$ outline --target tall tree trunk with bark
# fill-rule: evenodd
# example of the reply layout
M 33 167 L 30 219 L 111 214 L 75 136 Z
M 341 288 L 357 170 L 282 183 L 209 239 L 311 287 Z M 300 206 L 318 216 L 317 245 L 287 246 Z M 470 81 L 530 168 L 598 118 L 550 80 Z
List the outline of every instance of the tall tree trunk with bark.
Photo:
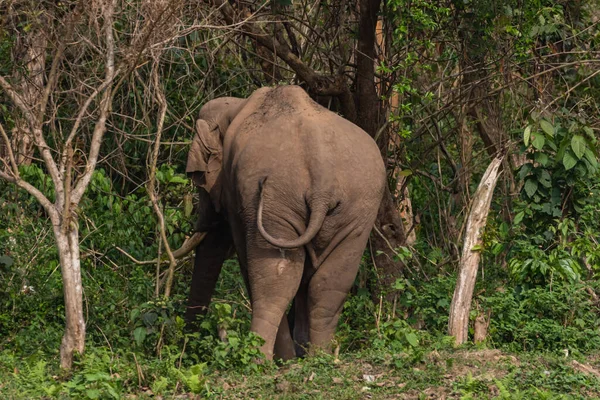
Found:
M 83 291 L 81 275 L 79 240 L 79 231 L 76 220 L 72 218 L 71 222 L 65 221 L 59 226 L 54 225 L 54 232 L 60 261 L 64 295 L 66 324 L 65 329 L 65 333 L 62 339 L 60 350 L 61 367 L 68 369 L 71 368 L 73 359 L 74 351 L 83 354 L 85 346 L 86 325 L 84 320 L 83 309 L 83 299 L 82 295 Z
M 360 0 L 359 6 L 360 12 L 359 18 L 357 52 L 356 91 L 355 99 L 357 114 L 357 124 L 374 138 L 385 121 L 380 99 L 377 93 L 375 75 L 376 31 L 378 14 L 381 6 L 381 0 Z M 380 280 L 379 284 L 374 293 L 375 298 L 385 293 L 385 298 L 389 301 L 393 300 L 392 285 L 402 274 L 402 265 L 396 258 L 395 248 L 406 244 L 406 234 L 404 225 L 394 201 L 394 197 L 388 184 L 375 222 L 374 233 L 371 238 L 373 248 L 380 252 L 378 256 L 373 255 Z M 386 135 L 381 135 L 380 147 L 384 161 L 387 160 L 388 144 L 388 139 Z

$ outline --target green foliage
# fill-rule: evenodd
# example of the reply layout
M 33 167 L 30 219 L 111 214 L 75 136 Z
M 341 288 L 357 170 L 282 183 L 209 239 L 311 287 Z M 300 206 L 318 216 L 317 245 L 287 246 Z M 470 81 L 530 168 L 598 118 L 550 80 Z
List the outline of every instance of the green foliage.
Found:
M 425 1 L 388 0 L 382 12 L 385 39 L 378 70 L 381 93 L 398 95 L 398 109 L 392 109 L 388 127 L 403 139 L 389 149 L 388 160 L 397 160 L 402 171 L 389 178 L 393 188 L 397 177 L 407 178 L 416 222 L 417 243 L 399 249 L 397 259 L 407 266 L 404 276 L 385 292 L 396 295 L 391 305 L 373 298 L 366 281 L 345 302 L 336 338 L 341 350 L 339 357 L 322 354 L 295 361 L 276 371 L 271 363 L 259 364 L 262 340 L 249 332 L 250 312 L 236 260 L 226 261 L 209 313 L 201 319 L 199 333 L 184 332 L 182 316 L 190 277 L 190 263 L 181 264 L 170 299 L 154 296 L 161 272 L 153 266 L 133 264 L 116 247 L 143 261 L 158 255 L 156 219 L 144 187 L 147 177 L 145 159 L 156 128 L 149 87 L 141 84 L 156 67 L 150 63 L 137 65 L 134 80 L 126 76 L 118 86 L 101 155 L 104 162 L 95 174 L 77 213 L 81 229 L 82 269 L 88 339 L 85 353 L 69 374 L 56 370 L 58 349 L 64 325 L 60 267 L 46 214 L 31 196 L 0 181 L 0 398 L 74 398 L 175 397 L 187 392 L 203 397 L 286 398 L 356 398 L 358 391 L 374 398 L 427 396 L 429 389 L 448 389 L 436 397 L 484 398 L 497 390 L 499 398 L 557 398 L 598 392 L 596 379 L 571 369 L 569 360 L 600 349 L 598 309 L 594 299 L 600 264 L 599 184 L 596 135 L 600 78 L 594 70 L 598 30 L 590 15 L 596 3 L 537 2 L 453 1 L 445 4 Z M 184 173 L 185 155 L 198 107 L 210 98 L 222 95 L 245 96 L 261 84 L 250 56 L 257 50 L 242 40 L 231 54 L 231 40 L 209 30 L 194 30 L 161 52 L 160 81 L 169 102 L 163 136 L 173 144 L 161 149 L 156 177 L 170 245 L 176 249 L 192 229 L 191 185 Z M 480 125 L 486 118 L 471 116 L 483 100 L 497 103 L 503 142 L 517 141 L 526 160 L 515 181 L 498 188 L 480 249 L 483 255 L 471 320 L 482 310 L 491 311 L 488 345 L 514 352 L 519 361 L 490 377 L 478 372 L 486 364 L 473 361 L 479 350 L 456 350 L 445 335 L 469 201 L 490 158 Z M 43 124 L 50 145 L 71 127 L 78 107 L 70 79 L 57 80 L 55 119 Z M 350 76 L 354 67 L 345 55 L 327 63 L 321 49 L 333 50 L 328 40 L 300 47 L 299 57 L 321 73 L 332 74 L 332 68 Z M 11 78 L 24 70 L 13 55 L 18 39 L 9 29 L 9 17 L 0 23 L 0 75 Z M 53 200 L 53 184 L 39 162 L 20 167 L 21 177 Z M 348 51 L 357 34 L 352 18 L 335 17 L 337 46 Z M 17 115 L 7 102 L 0 101 L 0 120 L 11 136 Z M 329 32 L 320 10 L 330 13 L 337 8 L 322 2 L 315 12 L 316 29 Z M 368 255 L 360 270 L 369 280 L 377 277 Z M 121 38 L 129 38 L 124 11 L 116 24 Z M 77 137 L 85 145 L 93 125 L 85 121 Z M 481 83 L 489 86 L 484 100 L 468 93 Z M 279 12 L 296 10 L 300 5 L 278 0 Z M 29 32 L 32 26 L 28 21 L 14 20 L 17 32 Z M 95 63 L 79 67 L 99 72 L 104 65 Z M 520 189 L 519 199 L 512 199 L 513 183 Z M 84 92 L 95 83 L 82 80 Z M 387 146 L 387 128 L 380 132 Z M 361 376 L 382 377 L 372 382 Z
M 189 348 L 189 358 L 203 360 L 213 367 L 222 370 L 232 369 L 245 370 L 259 370 L 260 366 L 256 362 L 264 358 L 259 348 L 264 342 L 260 337 L 249 331 L 250 325 L 250 319 L 246 313 L 236 312 L 240 307 L 234 307 L 226 303 L 212 303 L 209 312 L 200 324 L 200 332 L 188 336 Z
M 489 333 L 493 344 L 515 351 L 550 351 L 560 353 L 566 349 L 571 352 L 587 352 L 600 349 L 600 335 L 598 331 L 600 324 L 600 318 L 587 290 L 587 285 L 575 283 L 557 282 L 550 288 L 544 287 L 507 289 L 501 288 L 490 295 L 480 297 L 483 308 L 493 310 Z
M 423 326 L 424 329 L 435 334 L 441 334 L 447 332 L 449 310 L 453 292 L 456 282 L 456 277 L 440 275 L 427 282 L 397 282 L 396 285 L 404 289 L 399 298 L 399 303 L 410 311 L 408 320 L 411 324 Z
M 596 153 L 596 140 L 591 129 L 580 120 L 567 116 L 561 119 L 556 116 L 554 124 L 534 113 L 532 117 L 532 123 L 525 128 L 523 136 L 524 150 L 528 160 L 519 170 L 518 176 L 523 183 L 521 199 L 515 208 L 514 228 L 514 241 L 509 268 L 516 281 L 538 284 L 554 279 L 562 279 L 573 282 L 580 278 L 587 258 L 597 259 L 596 253 L 584 237 L 582 230 L 589 234 L 595 228 L 588 225 L 598 204 L 597 197 L 592 195 L 597 191 L 599 180 Z

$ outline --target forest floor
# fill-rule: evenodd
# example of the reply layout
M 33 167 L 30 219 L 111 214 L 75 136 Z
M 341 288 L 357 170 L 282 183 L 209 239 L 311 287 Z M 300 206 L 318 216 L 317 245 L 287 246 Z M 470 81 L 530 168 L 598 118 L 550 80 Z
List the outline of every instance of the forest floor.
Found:
M 133 361 L 125 354 L 102 352 L 101 348 L 91 347 L 83 359 L 70 374 L 62 374 L 53 366 L 58 360 L 12 357 L 0 359 L 0 398 L 7 399 L 170 399 L 443 399 L 600 399 L 600 353 L 582 355 L 563 352 L 546 353 L 536 352 L 509 353 L 496 349 L 472 347 L 455 349 L 446 347 L 437 349 L 417 350 L 409 354 L 390 354 L 376 349 L 342 354 L 337 358 L 331 355 L 319 355 L 293 360 L 282 365 L 268 364 L 258 366 L 251 361 L 245 367 L 220 370 L 200 366 L 182 368 L 178 354 L 168 360 L 140 354 Z
M 226 399 L 405 399 L 493 399 L 557 399 L 600 398 L 600 354 L 577 359 L 568 356 L 533 354 L 508 354 L 492 349 L 449 351 L 433 351 L 423 355 L 419 361 L 395 360 L 391 357 L 374 354 L 359 356 L 350 354 L 336 361 L 333 357 L 317 357 L 294 362 L 281 366 L 273 373 L 254 373 L 246 375 L 229 372 L 221 374 L 217 372 L 207 376 L 204 384 L 206 392 L 203 396 L 183 395 L 178 398 L 201 398 L 210 397 Z

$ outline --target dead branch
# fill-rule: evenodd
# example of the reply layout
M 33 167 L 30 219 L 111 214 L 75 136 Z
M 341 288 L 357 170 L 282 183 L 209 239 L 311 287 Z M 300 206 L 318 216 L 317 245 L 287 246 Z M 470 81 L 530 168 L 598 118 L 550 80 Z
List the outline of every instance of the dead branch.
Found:
M 474 288 L 481 252 L 477 247 L 481 245 L 481 234 L 486 224 L 493 194 L 499 175 L 499 170 L 504 156 L 498 156 L 492 160 L 482 178 L 478 188 L 474 196 L 473 201 L 466 225 L 466 231 L 459 269 L 458 277 L 450 309 L 449 322 L 449 335 L 454 337 L 457 345 L 465 343 L 468 337 L 469 316 Z

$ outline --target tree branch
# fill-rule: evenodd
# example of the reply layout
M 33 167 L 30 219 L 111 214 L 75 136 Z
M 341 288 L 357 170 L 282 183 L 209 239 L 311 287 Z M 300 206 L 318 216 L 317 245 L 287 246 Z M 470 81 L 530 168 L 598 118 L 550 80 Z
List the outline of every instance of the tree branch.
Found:
M 10 164 L 13 173 L 17 178 L 19 175 L 18 167 L 11 145 L 10 140 L 3 127 L 1 123 L 0 125 L 0 133 L 6 145 L 7 150 L 9 158 Z
M 113 93 L 107 88 L 104 92 L 100 104 L 100 115 L 94 128 L 88 160 L 86 164 L 84 173 L 75 185 L 71 195 L 72 203 L 78 204 L 90 181 L 96 166 L 103 136 L 106 131 L 106 122 L 109 112 L 110 104 Z M 104 17 L 106 48 L 105 82 L 111 83 L 115 76 L 114 47 L 113 22 L 116 0 L 111 0 L 106 7 Z
M 251 24 L 244 24 L 240 28 L 244 34 L 256 40 L 259 44 L 272 52 L 283 61 L 290 66 L 302 81 L 306 82 L 311 89 L 317 94 L 327 96 L 339 96 L 341 101 L 345 103 L 352 98 L 345 76 L 341 73 L 337 75 L 322 75 L 317 73 L 303 62 L 290 48 L 287 43 L 282 43 L 275 38 L 270 37 L 255 26 Z M 219 8 L 223 16 L 228 24 L 233 25 L 236 18 L 234 9 L 226 0 L 207 0 L 211 4 Z M 344 108 L 349 115 L 345 115 L 349 119 L 353 120 L 356 114 L 353 102 L 350 104 L 344 104 Z
M 49 148 L 43 136 L 41 125 L 37 124 L 37 118 L 30 108 L 26 105 L 21 96 L 16 92 L 12 86 L 4 77 L 0 76 L 0 85 L 8 95 L 12 102 L 19 108 L 26 118 L 27 121 L 33 134 L 36 145 L 41 154 L 50 175 L 53 181 L 57 194 L 58 199 L 62 196 L 61 179 L 61 175 L 53 158 Z
M 160 90 L 160 83 L 158 75 L 158 61 L 154 67 L 152 73 L 156 100 L 160 107 L 157 126 L 156 138 L 150 162 L 150 174 L 147 186 L 147 192 L 150 198 L 156 215 L 158 219 L 160 235 L 169 259 L 169 266 L 165 290 L 165 297 L 169 297 L 171 289 L 174 272 L 177 263 L 169 245 L 166 233 L 164 217 L 159 205 L 155 191 L 156 173 L 157 162 L 160 148 L 160 144 L 167 108 L 167 102 L 163 92 Z M 157 281 L 157 292 L 159 283 Z

